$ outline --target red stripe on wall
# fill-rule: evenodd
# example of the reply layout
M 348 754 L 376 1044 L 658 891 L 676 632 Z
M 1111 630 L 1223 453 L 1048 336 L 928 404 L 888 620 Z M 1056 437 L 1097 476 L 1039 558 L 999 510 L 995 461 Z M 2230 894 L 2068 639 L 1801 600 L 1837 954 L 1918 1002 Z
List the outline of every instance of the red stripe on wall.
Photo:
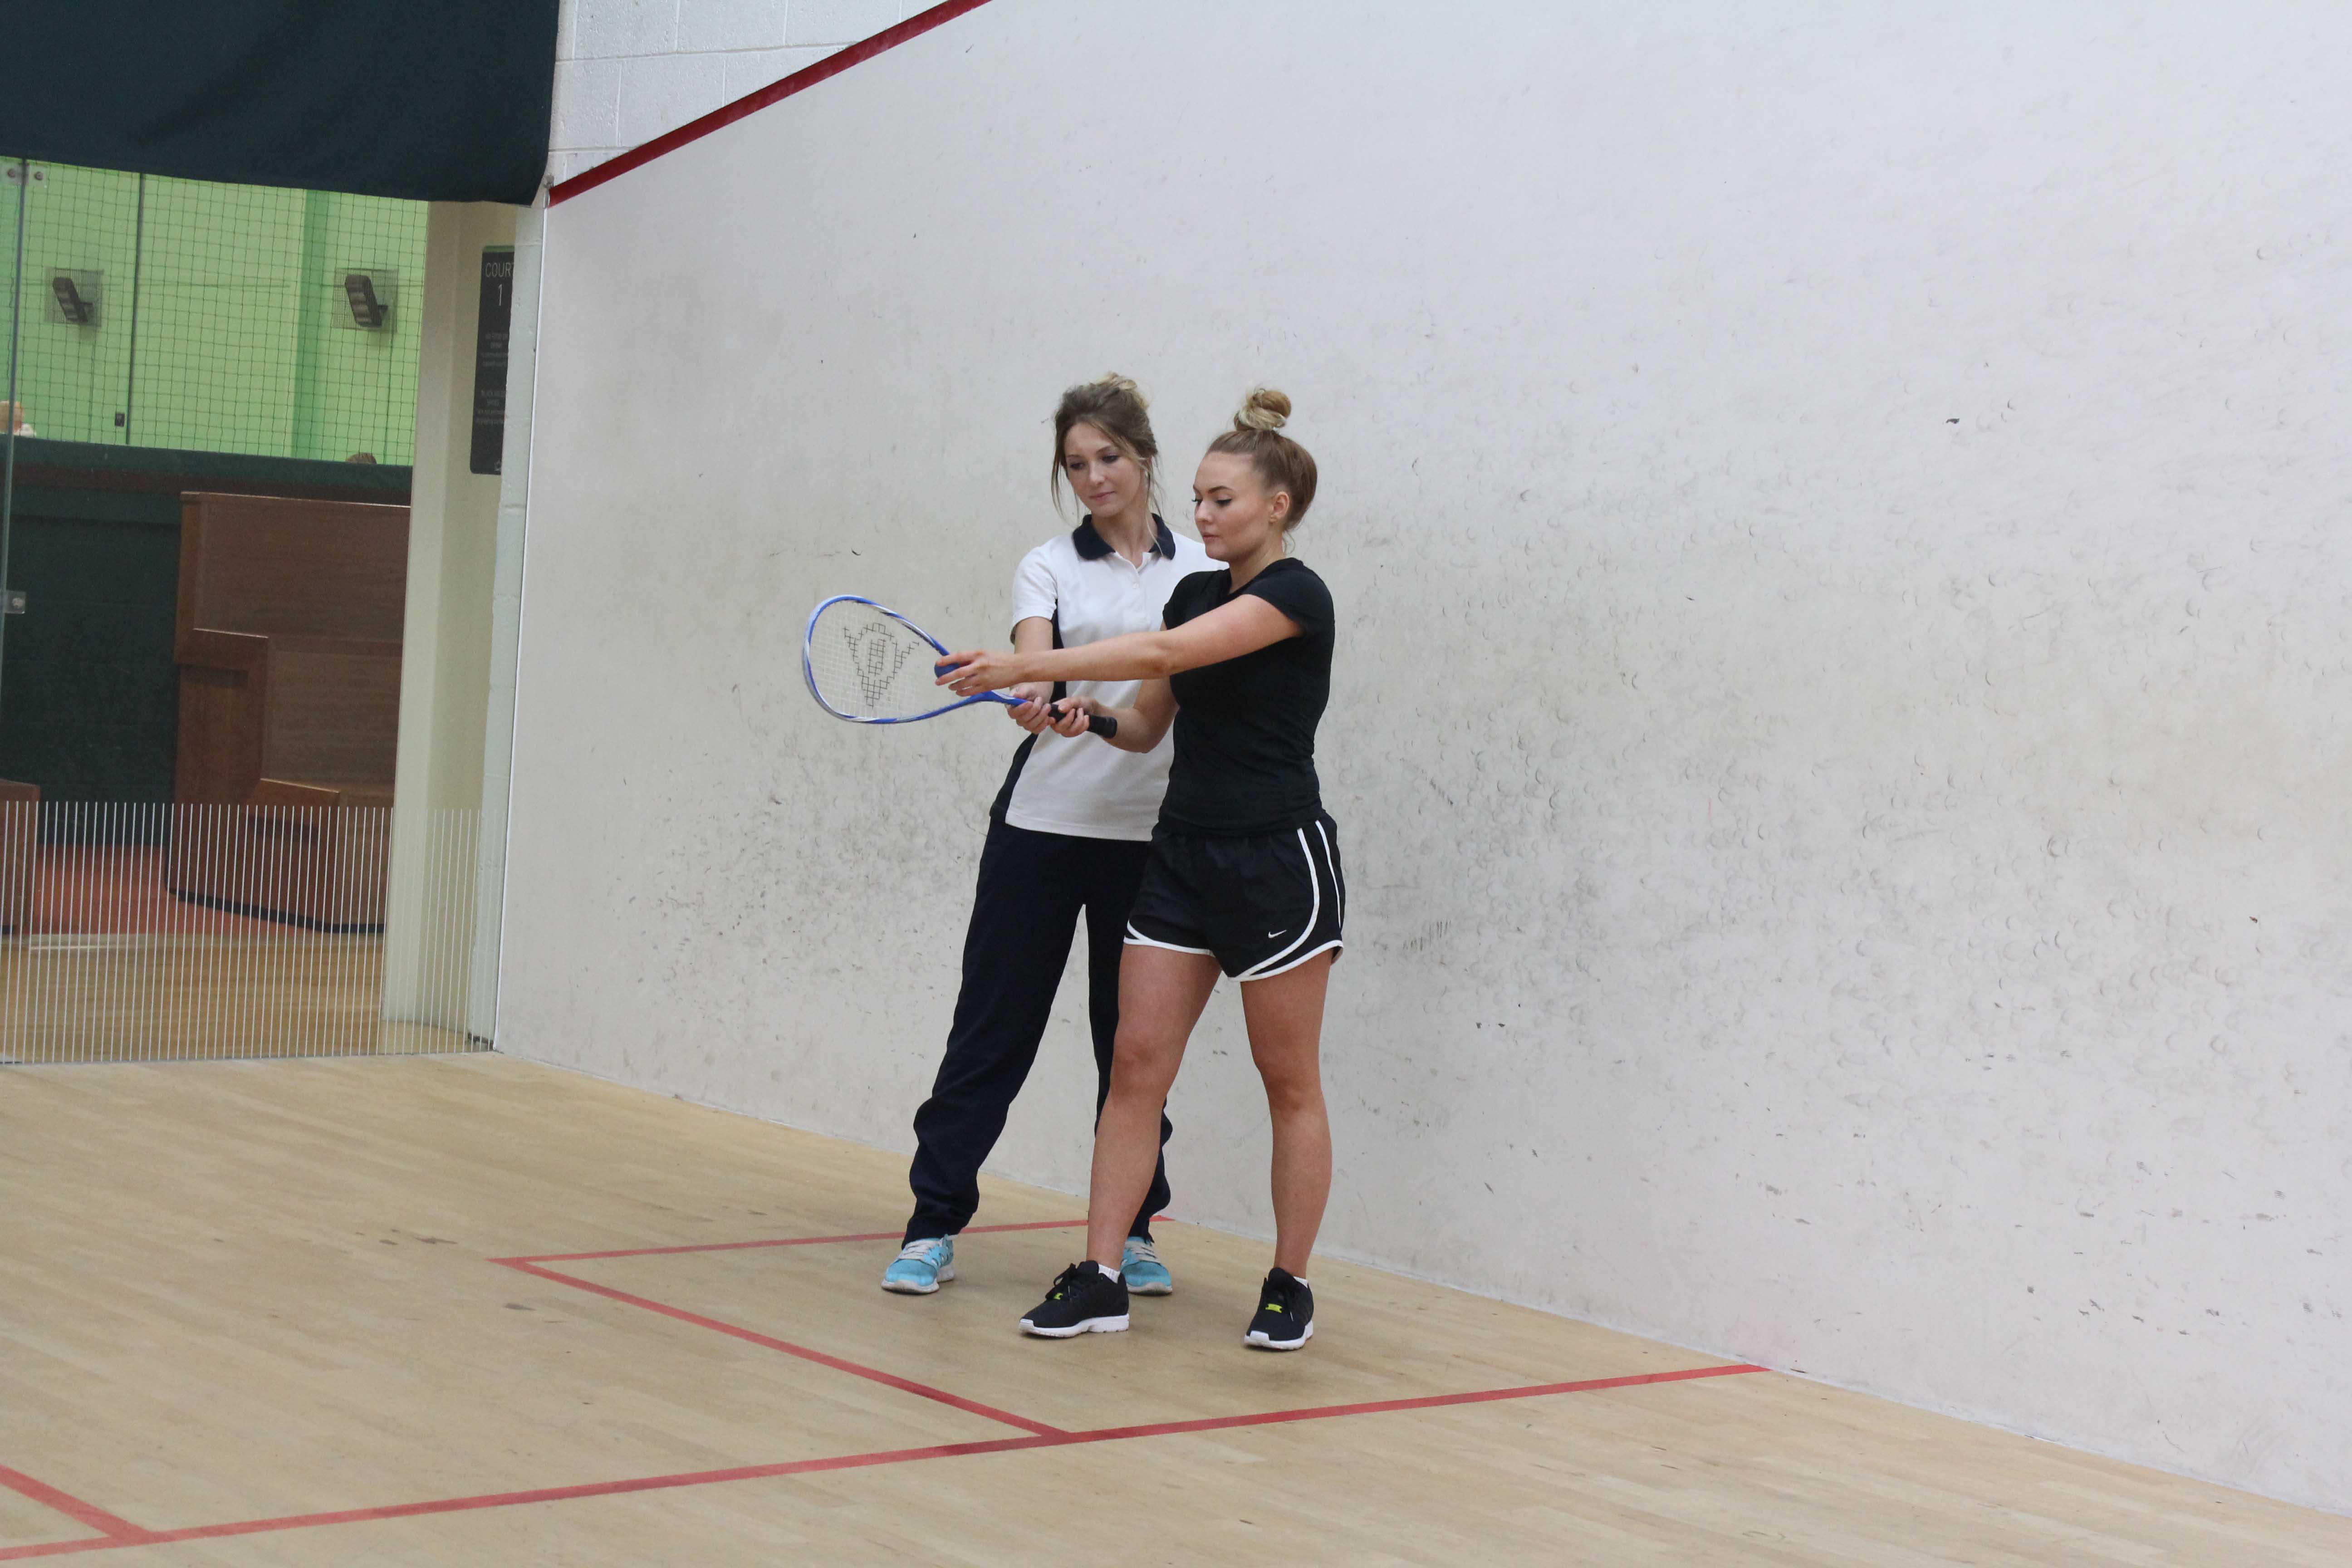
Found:
M 549 196 L 551 205 L 572 198 L 838 74 L 986 4 L 988 0 L 945 0 L 941 3 L 820 61 L 552 186 Z

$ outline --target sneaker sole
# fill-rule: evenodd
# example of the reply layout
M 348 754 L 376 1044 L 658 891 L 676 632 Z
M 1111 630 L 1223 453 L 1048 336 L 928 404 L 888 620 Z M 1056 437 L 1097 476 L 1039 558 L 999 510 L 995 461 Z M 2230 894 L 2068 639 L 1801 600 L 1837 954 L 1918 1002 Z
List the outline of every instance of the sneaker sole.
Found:
M 1245 1343 L 1251 1347 L 1280 1352 L 1295 1351 L 1302 1348 L 1314 1335 L 1314 1325 L 1310 1320 L 1298 1340 L 1284 1342 L 1273 1339 L 1260 1331 L 1250 1331 L 1245 1335 Z
M 1130 1281 L 1128 1287 L 1130 1296 L 1163 1297 L 1174 1294 L 1172 1280 L 1164 1282 L 1139 1285 Z
M 1129 1315 L 1122 1314 L 1113 1317 L 1101 1317 L 1087 1319 L 1066 1328 L 1043 1328 L 1034 1326 L 1029 1319 L 1021 1320 L 1020 1326 L 1024 1332 L 1033 1336 L 1065 1339 L 1089 1332 L 1111 1332 L 1127 1331 L 1129 1327 Z
M 956 1277 L 953 1266 L 950 1265 L 940 1270 L 931 1284 L 924 1285 L 909 1281 L 896 1281 L 885 1279 L 880 1285 L 883 1289 L 893 1293 L 919 1295 L 936 1293 L 940 1284 L 952 1281 Z

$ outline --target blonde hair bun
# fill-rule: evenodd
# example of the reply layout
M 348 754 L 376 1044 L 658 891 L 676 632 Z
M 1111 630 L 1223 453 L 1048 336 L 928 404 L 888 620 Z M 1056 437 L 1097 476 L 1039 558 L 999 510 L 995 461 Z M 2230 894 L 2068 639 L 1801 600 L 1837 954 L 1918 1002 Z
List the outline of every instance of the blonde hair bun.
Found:
M 1214 437 L 1208 447 L 1213 453 L 1246 458 L 1269 491 L 1287 491 L 1291 502 L 1285 525 L 1286 533 L 1304 521 L 1317 487 L 1317 468 L 1311 456 L 1301 445 L 1280 431 L 1292 410 L 1291 399 L 1280 390 L 1261 386 L 1251 389 L 1234 421 L 1234 428 Z
M 1286 394 L 1276 389 L 1262 386 L 1251 389 L 1233 423 L 1236 431 L 1278 431 L 1285 426 L 1293 407 L 1291 401 Z

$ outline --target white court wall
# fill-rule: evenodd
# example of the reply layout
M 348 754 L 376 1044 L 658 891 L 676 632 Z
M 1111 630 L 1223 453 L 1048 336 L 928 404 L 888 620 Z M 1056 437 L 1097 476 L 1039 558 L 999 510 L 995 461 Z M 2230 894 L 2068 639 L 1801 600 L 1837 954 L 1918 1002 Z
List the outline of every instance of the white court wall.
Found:
M 551 113 L 549 177 L 557 182 L 570 177 L 801 69 L 928 7 L 923 0 L 561 0 Z
M 1254 379 L 1286 387 L 1326 487 L 1300 542 L 1346 616 L 1321 763 L 1351 868 L 1350 948 L 1336 973 L 1326 1053 L 1339 1162 L 1328 1246 L 1428 1277 L 2298 1500 L 2352 1506 L 2352 551 L 2346 539 L 2351 132 L 2336 81 L 2352 20 L 2340 6 L 1503 4 L 1444 37 L 1394 5 L 1000 0 L 549 214 L 499 1045 L 517 1054 L 899 1149 L 944 1035 L 983 815 L 1015 737 L 985 712 L 877 732 L 821 716 L 795 668 L 802 617 L 825 592 L 868 591 L 962 641 L 1002 636 L 1013 563 L 1049 531 L 1047 413 L 1064 384 L 1117 367 L 1150 387 L 1180 506 L 1192 458 Z M 1264 1232 L 1265 1121 L 1229 989 L 1213 1004 L 1172 1106 L 1178 1213 Z M 1084 1184 L 1090 1074 L 1074 983 L 994 1169 L 1075 1192 Z M 873 1227 L 897 1225 L 906 1195 L 877 1192 Z

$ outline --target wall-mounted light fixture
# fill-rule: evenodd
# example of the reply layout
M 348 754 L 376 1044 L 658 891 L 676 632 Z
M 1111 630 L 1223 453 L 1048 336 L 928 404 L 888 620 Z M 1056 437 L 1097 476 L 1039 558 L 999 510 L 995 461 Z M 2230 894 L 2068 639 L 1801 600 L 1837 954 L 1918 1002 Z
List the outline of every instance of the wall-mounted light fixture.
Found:
M 363 273 L 351 273 L 344 278 L 343 283 L 354 323 L 364 330 L 379 330 L 383 325 L 387 310 L 375 293 L 373 279 Z
M 348 309 L 348 320 L 337 323 L 347 328 L 373 331 L 384 330 L 391 322 L 397 294 L 397 276 L 387 269 L 349 269 L 341 274 L 341 284 Z
M 45 314 L 49 322 L 79 327 L 102 326 L 103 277 L 102 271 L 52 267 L 47 269 L 49 290 Z

